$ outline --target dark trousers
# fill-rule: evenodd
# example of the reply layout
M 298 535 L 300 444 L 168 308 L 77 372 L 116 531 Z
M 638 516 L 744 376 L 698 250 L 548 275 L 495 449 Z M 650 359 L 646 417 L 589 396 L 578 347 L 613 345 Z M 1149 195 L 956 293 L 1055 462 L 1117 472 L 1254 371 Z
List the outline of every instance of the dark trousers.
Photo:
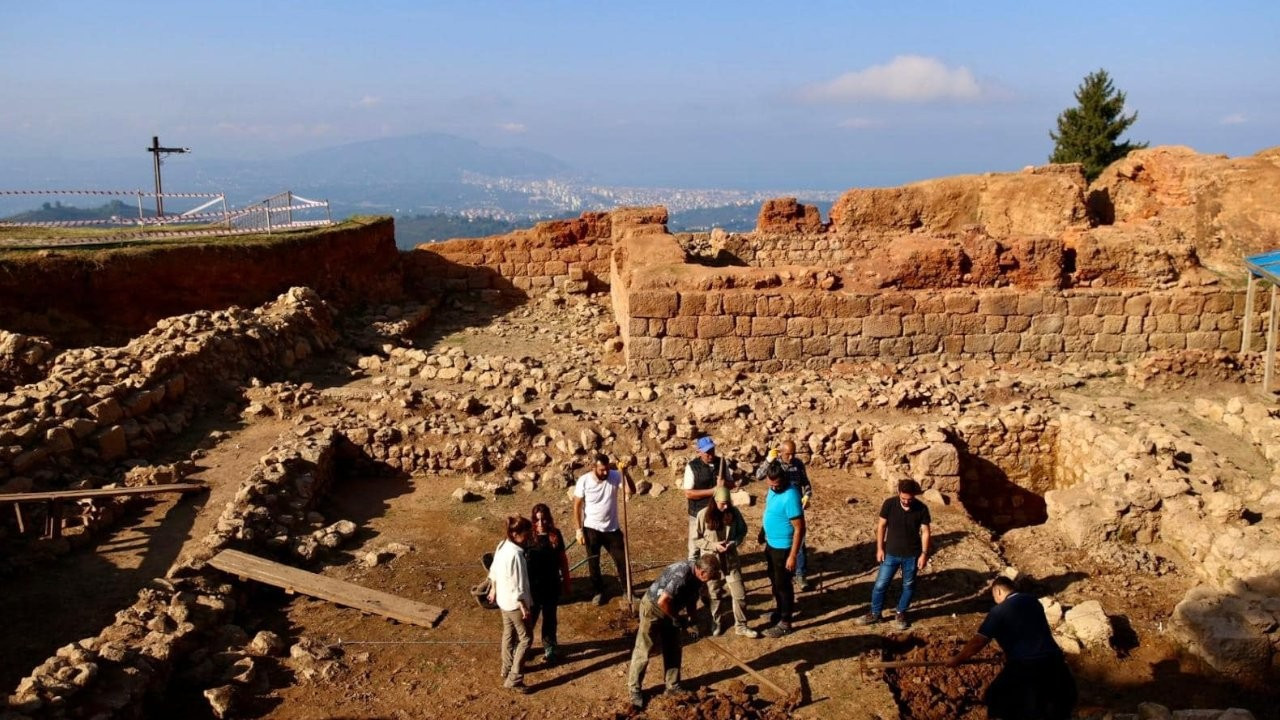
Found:
M 542 596 L 535 594 L 529 624 L 531 629 L 538 624 L 540 616 L 542 619 L 541 634 L 540 634 L 542 645 L 545 649 L 557 646 L 558 614 L 558 594 Z
M 780 622 L 790 623 L 794 602 L 793 572 L 786 569 L 786 562 L 790 554 L 790 549 L 778 549 L 767 546 L 765 552 L 772 593 L 775 602 L 777 615 Z
M 1077 698 L 1077 689 L 1069 668 L 1061 657 L 1038 660 L 1008 662 L 988 688 L 985 697 L 989 718 L 1003 720 L 1066 720 L 1071 717 Z
M 604 594 L 604 584 L 600 566 L 600 554 L 602 548 L 606 550 L 613 561 L 621 582 L 625 567 L 623 533 L 619 530 L 608 532 L 604 532 L 588 528 L 583 528 L 588 556 L 588 568 L 593 589 L 596 594 Z

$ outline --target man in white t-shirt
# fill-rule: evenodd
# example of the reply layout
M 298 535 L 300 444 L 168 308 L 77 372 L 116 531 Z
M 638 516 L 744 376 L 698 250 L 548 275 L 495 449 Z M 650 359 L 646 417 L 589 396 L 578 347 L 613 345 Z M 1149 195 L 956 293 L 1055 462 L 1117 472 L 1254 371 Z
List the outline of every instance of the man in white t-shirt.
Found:
M 618 493 L 624 479 L 619 471 L 610 469 L 608 458 L 603 455 L 598 455 L 593 470 L 578 478 L 574 491 L 574 516 L 577 529 L 577 540 L 587 550 L 589 572 L 594 592 L 593 603 L 602 606 L 605 602 L 604 584 L 600 566 L 600 553 L 602 548 L 609 553 L 619 574 L 620 585 L 624 567 L 624 541 L 618 518 Z M 634 484 L 626 478 L 628 493 L 635 494 Z

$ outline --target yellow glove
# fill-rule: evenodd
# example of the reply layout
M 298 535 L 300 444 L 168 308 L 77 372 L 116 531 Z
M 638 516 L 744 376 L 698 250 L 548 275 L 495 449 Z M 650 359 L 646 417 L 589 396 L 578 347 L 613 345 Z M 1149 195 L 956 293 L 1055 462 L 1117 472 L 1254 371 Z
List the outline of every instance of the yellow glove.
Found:
M 772 462 L 777 459 L 778 455 L 777 450 L 772 448 L 768 451 L 766 460 L 767 459 L 768 462 Z
M 802 498 L 802 508 L 807 508 L 810 501 L 810 496 L 804 495 Z

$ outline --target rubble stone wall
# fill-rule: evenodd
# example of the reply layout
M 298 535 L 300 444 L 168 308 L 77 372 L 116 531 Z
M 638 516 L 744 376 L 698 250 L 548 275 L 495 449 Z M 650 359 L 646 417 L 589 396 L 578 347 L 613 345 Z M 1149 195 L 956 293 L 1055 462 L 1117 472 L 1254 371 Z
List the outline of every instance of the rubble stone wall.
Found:
M 113 466 L 130 459 L 145 456 L 159 438 L 177 433 L 190 422 L 198 404 L 225 388 L 235 388 L 254 376 L 288 368 L 313 353 L 330 347 L 336 340 L 330 310 L 314 291 L 296 287 L 268 305 L 252 310 L 237 308 L 179 316 L 163 320 L 151 331 L 118 348 L 84 348 L 61 353 L 44 380 L 0 394 L 0 492 L 58 488 L 83 479 L 96 486 L 108 480 Z
M 769 372 L 800 367 L 825 368 L 849 359 L 924 357 L 1057 360 L 1132 357 L 1151 351 L 1186 349 L 1231 350 L 1240 346 L 1244 293 L 1220 289 L 1122 290 L 1087 289 L 1029 292 L 1002 290 L 917 291 L 864 294 L 824 290 L 820 279 L 774 273 L 767 287 L 733 286 L 718 290 L 716 280 L 680 287 L 679 280 L 632 284 L 625 303 L 614 302 L 618 323 L 624 330 L 628 368 L 640 375 L 666 375 L 693 369 L 722 368 Z

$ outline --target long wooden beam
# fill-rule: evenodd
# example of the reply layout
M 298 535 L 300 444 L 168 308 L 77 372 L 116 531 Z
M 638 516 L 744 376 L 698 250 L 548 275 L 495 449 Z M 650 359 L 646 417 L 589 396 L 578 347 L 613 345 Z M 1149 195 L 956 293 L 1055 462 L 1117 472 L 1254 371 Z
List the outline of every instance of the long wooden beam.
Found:
M 181 493 L 202 491 L 208 489 L 207 485 L 195 483 L 178 483 L 147 486 L 111 488 L 103 488 L 42 492 L 10 493 L 0 494 L 0 504 L 10 503 L 47 502 L 142 495 L 174 492 Z
M 208 562 L 212 567 L 242 579 L 251 580 L 279 587 L 290 593 L 299 593 L 325 600 L 343 606 L 386 617 L 400 622 L 433 628 L 444 618 L 445 609 L 306 571 L 236 550 L 222 550 Z

